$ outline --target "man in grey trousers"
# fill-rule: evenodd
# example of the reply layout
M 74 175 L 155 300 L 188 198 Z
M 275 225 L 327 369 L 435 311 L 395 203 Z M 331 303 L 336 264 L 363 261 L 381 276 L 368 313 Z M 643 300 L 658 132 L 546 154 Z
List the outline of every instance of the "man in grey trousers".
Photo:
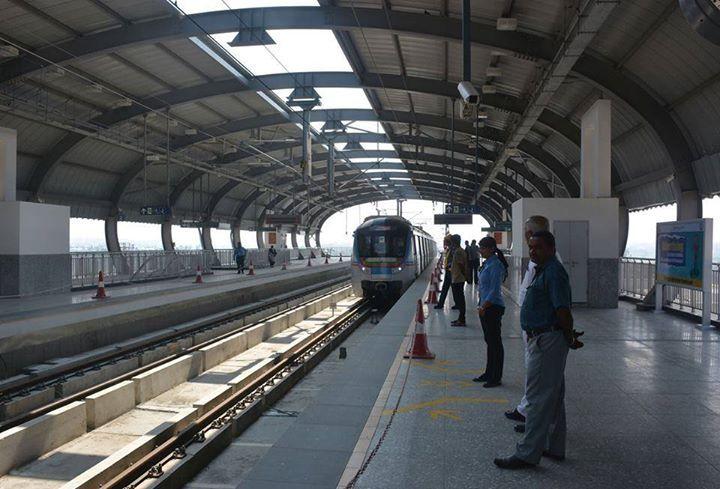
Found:
M 521 309 L 521 326 L 527 336 L 528 348 L 526 388 L 527 410 L 525 433 L 516 448 L 515 454 L 507 458 L 495 458 L 494 463 L 502 469 L 520 469 L 537 465 L 543 456 L 558 460 L 565 459 L 566 425 L 564 399 L 564 372 L 568 350 L 582 347 L 582 343 L 577 339 L 580 334 L 574 331 L 571 310 L 571 293 L 568 275 L 556 257 L 555 238 L 549 231 L 540 231 L 533 234 L 529 241 L 530 258 L 536 265 L 535 277 L 528 288 Z

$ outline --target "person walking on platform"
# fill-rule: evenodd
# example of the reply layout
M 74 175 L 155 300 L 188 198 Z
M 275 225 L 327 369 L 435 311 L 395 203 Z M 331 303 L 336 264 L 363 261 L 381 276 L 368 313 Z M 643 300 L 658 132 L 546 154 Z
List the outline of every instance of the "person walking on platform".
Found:
M 524 233 L 527 244 L 535 232 L 549 231 L 549 222 L 546 217 L 539 215 L 532 215 L 524 222 Z M 531 259 L 528 264 L 519 289 L 518 300 L 518 304 L 522 306 L 528 288 L 535 277 L 536 265 Z M 525 423 L 527 404 L 527 398 L 524 394 L 521 400 L 515 409 L 505 412 L 505 416 L 509 419 L 521 423 Z M 524 331 L 521 329 L 522 338 L 525 345 L 525 365 L 527 371 L 528 354 L 528 342 Z M 519 432 L 524 432 L 524 424 L 519 424 L 514 429 Z M 556 258 L 562 263 L 560 256 L 556 252 Z
M 468 262 L 466 254 L 461 245 L 461 236 L 456 234 L 452 236 L 451 243 L 452 262 L 451 273 L 453 298 L 455 305 L 459 311 L 458 319 L 452 322 L 451 326 L 463 327 L 466 326 L 466 304 L 464 292 L 464 288 L 467 277 Z
M 480 271 L 478 283 L 479 292 L 478 311 L 487 347 L 487 357 L 485 373 L 472 380 L 479 382 L 484 382 L 483 387 L 488 388 L 500 386 L 502 377 L 504 360 L 504 350 L 501 335 L 501 322 L 505 309 L 505 305 L 501 289 L 502 283 L 507 277 L 508 264 L 502 252 L 497 248 L 497 244 L 494 238 L 488 236 L 482 239 L 479 244 L 479 252 L 485 261 Z
M 274 247 L 274 245 L 271 245 L 268 251 L 268 261 L 271 268 L 274 267 L 276 259 L 277 251 Z
M 468 258 L 469 268 L 469 284 L 474 284 L 478 283 L 478 272 L 480 261 L 479 248 L 477 244 L 476 240 L 472 240 L 469 246 L 467 247 L 466 252 Z
M 443 259 L 443 270 L 444 272 L 443 283 L 440 296 L 437 303 L 434 308 L 437 309 L 443 309 L 446 298 L 451 287 L 452 281 L 450 270 L 452 265 L 451 246 L 451 239 L 450 235 L 446 235 L 443 241 L 444 252 Z
M 565 390 L 564 373 L 568 350 L 583 347 L 573 327 L 573 318 L 571 312 L 571 292 L 568 274 L 555 256 L 555 238 L 549 231 L 541 231 L 533 234 L 529 241 L 530 257 L 537 267 L 534 279 L 528 288 L 520 311 L 521 325 L 527 336 L 528 348 L 527 376 L 525 393 L 528 401 L 525 433 L 517 445 L 514 455 L 507 458 L 494 458 L 494 464 L 503 469 L 521 469 L 537 465 L 543 456 L 558 460 L 565 459 L 566 420 L 564 400 Z
M 245 260 L 247 251 L 239 242 L 234 251 L 234 257 L 237 267 L 237 274 L 244 274 Z

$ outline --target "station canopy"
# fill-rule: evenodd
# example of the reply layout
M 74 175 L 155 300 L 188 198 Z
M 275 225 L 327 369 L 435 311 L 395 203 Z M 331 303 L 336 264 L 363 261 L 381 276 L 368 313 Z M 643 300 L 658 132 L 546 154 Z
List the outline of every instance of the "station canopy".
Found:
M 267 212 L 307 215 L 306 225 L 315 230 L 334 212 L 359 203 L 398 198 L 479 204 L 489 222 L 501 220 L 503 210 L 520 197 L 574 197 L 579 195 L 580 118 L 600 98 L 612 100 L 612 190 L 630 210 L 672 202 L 685 190 L 708 196 L 720 191 L 720 49 L 692 30 L 676 0 L 625 0 L 618 2 L 543 0 L 471 0 L 471 81 L 481 95 L 478 110 L 462 106 L 456 85 L 463 79 L 462 0 L 177 0 L 0 0 L 0 126 L 19 130 L 18 193 L 20 199 L 69 205 L 74 216 L 149 221 L 165 218 L 140 212 L 150 206 L 171 208 L 172 218 L 251 224 Z M 312 179 L 303 182 L 302 121 L 311 123 Z M 304 112 L 288 102 L 288 97 L 317 97 L 318 104 Z M 328 190 L 326 167 L 331 147 L 336 161 L 333 192 Z

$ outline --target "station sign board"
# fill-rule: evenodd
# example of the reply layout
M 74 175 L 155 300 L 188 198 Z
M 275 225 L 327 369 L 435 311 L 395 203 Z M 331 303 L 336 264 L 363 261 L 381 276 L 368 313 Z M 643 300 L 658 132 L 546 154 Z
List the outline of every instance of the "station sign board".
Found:
M 480 206 L 465 204 L 447 204 L 445 207 L 445 214 L 481 214 L 482 210 Z
M 296 214 L 274 214 L 270 215 L 265 215 L 265 224 L 270 225 L 300 225 L 302 222 L 302 215 Z
M 473 218 L 472 214 L 434 214 L 434 225 L 456 225 L 473 224 Z
M 219 228 L 221 224 L 217 221 L 210 221 L 188 220 L 182 220 L 179 225 L 183 228 Z
M 171 213 L 171 209 L 166 206 L 144 206 L 140 208 L 140 215 L 147 216 L 169 216 Z

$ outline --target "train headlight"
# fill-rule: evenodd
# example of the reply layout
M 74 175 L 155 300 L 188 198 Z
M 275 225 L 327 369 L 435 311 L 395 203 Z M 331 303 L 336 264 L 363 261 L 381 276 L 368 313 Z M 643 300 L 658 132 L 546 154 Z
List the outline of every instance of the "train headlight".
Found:
M 367 270 L 365 266 L 361 266 L 361 271 L 365 272 Z
M 397 272 L 401 272 L 403 269 L 401 266 L 396 268 Z

